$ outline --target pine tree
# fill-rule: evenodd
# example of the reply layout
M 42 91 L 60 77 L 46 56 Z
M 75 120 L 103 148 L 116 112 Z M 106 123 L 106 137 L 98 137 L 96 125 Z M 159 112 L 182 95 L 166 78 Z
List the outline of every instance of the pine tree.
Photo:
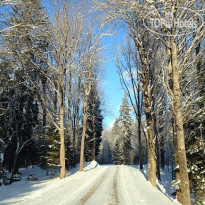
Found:
M 59 161 L 60 145 L 60 137 L 59 132 L 52 124 L 48 129 L 48 130 L 44 137 L 44 142 L 42 148 L 43 152 L 41 156 L 41 162 L 40 164 L 42 168 L 47 169 L 51 169 L 51 177 L 53 174 L 53 170 L 57 168 L 59 168 L 60 160 Z
M 87 118 L 86 141 L 85 139 L 85 160 L 88 161 L 95 160 L 95 155 L 96 157 L 99 153 L 99 147 L 102 140 L 101 138 L 103 129 L 103 118 L 102 114 L 100 98 L 96 89 L 97 88 L 93 86 L 92 89 L 89 99 L 88 105 Z
M 203 204 L 205 200 L 204 192 L 205 188 L 205 163 L 204 159 L 205 153 L 205 141 L 204 139 L 200 137 L 200 128 L 196 127 L 194 123 L 191 123 L 191 126 L 192 130 L 189 135 L 189 138 L 187 142 L 188 146 L 187 154 L 188 162 L 189 173 L 190 187 L 192 193 L 194 194 L 196 203 L 199 204 Z
M 131 127 L 133 122 L 131 112 L 132 110 L 129 104 L 128 99 L 126 94 L 125 93 L 122 101 L 122 105 L 120 107 L 120 116 L 115 121 L 112 130 L 112 135 L 115 141 L 115 143 L 113 149 L 114 149 L 113 154 L 115 163 L 120 163 L 120 159 L 123 164 L 129 164 L 132 157 L 132 148 L 131 141 L 132 133 L 132 129 Z
M 120 142 L 120 138 L 118 138 L 115 142 L 113 150 L 113 154 L 114 162 L 116 165 L 121 165 L 123 162 L 123 156 L 122 147 L 122 143 Z
M 96 132 L 95 137 L 95 144 L 94 149 L 95 149 L 93 154 L 95 155 L 93 156 L 97 156 L 98 155 L 100 151 L 99 148 L 102 140 L 103 124 L 103 118 L 101 106 L 101 102 L 99 97 L 98 96 L 97 101 L 95 107 L 95 134 Z
M 120 133 L 121 126 L 120 125 L 120 121 L 119 117 L 117 118 L 116 118 L 113 124 L 113 126 L 111 132 L 114 139 L 112 140 L 116 141 L 116 140 L 120 135 L 121 131 Z
M 13 5 L 9 12 L 8 18 L 5 21 L 5 25 L 11 29 L 5 30 L 2 34 L 2 41 L 4 48 L 2 52 L 9 64 L 9 69 L 8 74 L 10 79 L 10 85 L 8 90 L 9 96 L 7 99 L 7 105 L 9 112 L 7 116 L 9 119 L 8 131 L 13 137 L 8 147 L 5 151 L 5 159 L 9 165 L 9 166 L 13 176 L 17 172 L 20 165 L 24 160 L 24 156 L 27 156 L 27 151 L 30 153 L 26 146 L 31 146 L 33 149 L 35 144 L 33 139 L 34 129 L 38 123 L 38 105 L 35 90 L 40 79 L 41 65 L 43 65 L 44 51 L 44 47 L 47 46 L 46 39 L 46 25 L 47 21 L 44 10 L 40 3 L 40 0 L 35 1 L 29 0 L 24 0 L 19 4 Z M 20 153 L 22 158 L 20 160 Z
M 205 188 L 205 163 L 204 159 L 205 153 L 205 139 L 204 134 L 205 132 L 204 123 L 205 125 L 203 108 L 200 106 L 195 105 L 195 109 L 193 109 L 190 115 L 188 120 L 184 125 L 185 132 L 186 136 L 186 143 L 187 151 L 186 149 L 187 156 L 188 162 L 187 160 L 189 172 L 190 188 L 191 191 L 194 195 L 195 200 L 196 204 L 202 204 L 205 200 L 204 192 Z M 204 101 L 200 103 L 202 105 Z M 196 113 L 196 109 L 197 107 L 197 111 Z
M 127 95 L 125 93 L 122 101 L 122 105 L 120 107 L 120 118 L 121 133 L 123 144 L 123 164 L 125 164 L 129 163 L 130 156 L 132 148 L 131 143 L 132 130 L 131 127 L 133 122 L 131 112 L 132 111 L 128 101 Z

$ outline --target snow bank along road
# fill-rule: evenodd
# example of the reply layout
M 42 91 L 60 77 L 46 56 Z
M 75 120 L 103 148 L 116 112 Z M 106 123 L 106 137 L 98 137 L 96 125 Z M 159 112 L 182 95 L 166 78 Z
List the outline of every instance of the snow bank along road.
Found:
M 173 205 L 178 203 L 172 201 L 172 200 L 158 190 L 152 187 L 150 183 L 146 181 L 146 180 L 142 173 L 137 169 L 131 166 L 117 165 L 108 165 L 106 166 L 99 166 L 96 168 L 88 171 L 76 173 L 63 180 L 56 179 L 45 182 L 34 184 L 32 184 L 29 190 L 24 189 L 15 191 L 15 187 L 13 187 L 16 194 L 2 200 L 0 198 L 0 205 L 6 205 L 12 204 L 19 205 L 66 205 L 109 205 L 113 204 L 134 205 Z

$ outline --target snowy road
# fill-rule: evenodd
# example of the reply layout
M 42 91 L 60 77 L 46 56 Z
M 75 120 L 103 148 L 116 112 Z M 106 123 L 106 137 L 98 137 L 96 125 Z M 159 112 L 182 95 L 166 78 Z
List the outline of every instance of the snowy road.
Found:
M 83 196 L 82 195 L 78 197 L 78 200 L 74 200 L 67 204 L 90 205 L 95 205 L 100 204 L 105 205 L 113 204 L 136 205 L 171 205 L 177 204 L 170 199 L 158 190 L 153 188 L 149 182 L 147 182 L 145 178 L 141 172 L 135 168 L 128 166 L 113 166 L 108 167 L 101 175 L 95 183 L 87 189 Z
M 21 190 L 16 190 L 16 186 L 10 187 L 11 194 L 4 199 L 0 199 L 0 205 L 8 205 L 12 204 L 19 205 L 81 205 L 109 205 L 113 204 L 136 205 L 171 205 L 178 204 L 170 199 L 157 189 L 153 188 L 140 171 L 134 167 L 121 165 L 117 166 L 113 165 L 108 165 L 106 166 L 99 166 L 96 168 L 80 173 L 78 172 L 70 176 L 63 180 L 56 179 L 45 182 L 34 184 L 29 184 L 29 191 L 24 184 L 21 188 Z M 12 196 L 12 187 L 14 193 Z

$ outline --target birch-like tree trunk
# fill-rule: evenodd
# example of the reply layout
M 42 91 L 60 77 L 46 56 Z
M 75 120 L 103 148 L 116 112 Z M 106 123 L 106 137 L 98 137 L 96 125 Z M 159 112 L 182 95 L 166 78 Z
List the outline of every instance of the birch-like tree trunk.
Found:
M 93 132 L 92 141 L 92 161 L 95 161 L 95 157 L 96 153 L 95 151 L 96 149 L 95 144 L 96 146 L 96 141 L 95 137 L 96 139 L 96 134 L 95 123 L 96 117 L 95 113 L 96 101 L 95 91 L 94 90 L 94 94 L 91 104 L 92 102 L 92 134 Z
M 142 145 L 142 133 L 141 129 L 142 123 L 141 116 L 142 118 L 141 114 L 142 115 L 141 105 L 140 94 L 140 87 L 138 84 L 137 93 L 137 102 L 138 100 L 137 109 L 137 114 L 138 128 L 138 132 L 139 148 L 139 154 L 140 168 L 142 171 L 143 167 L 143 160 Z M 137 80 L 139 80 L 139 73 L 137 73 Z
M 173 132 L 173 136 L 174 152 L 174 163 L 175 165 L 174 170 L 176 178 L 175 179 L 176 183 L 180 182 L 180 178 L 179 165 L 178 148 L 177 142 L 177 138 L 175 130 L 177 128 L 175 128 L 176 126 L 174 121 L 174 117 L 172 117 L 172 122 Z M 181 203 L 182 202 L 181 193 L 181 189 L 179 188 L 177 189 L 176 190 L 176 196 L 177 200 Z
M 60 179 L 62 179 L 66 177 L 65 166 L 65 132 L 64 134 L 65 129 L 64 125 L 65 111 L 64 92 L 64 80 L 65 74 L 63 68 L 60 69 L 59 82 L 59 92 L 60 114 L 59 118 L 60 130 Z
M 143 81 L 144 99 L 144 103 L 146 118 L 147 128 L 146 132 L 147 140 L 148 161 L 148 178 L 151 183 L 155 188 L 156 186 L 156 157 L 155 146 L 155 142 L 153 130 L 153 121 L 151 111 L 150 91 L 150 85 L 146 84 L 148 83 L 148 80 L 146 76 L 146 70 L 143 71 Z
M 148 39 L 144 40 L 140 40 L 140 38 L 136 39 L 135 40 L 135 44 L 139 54 L 141 60 L 142 68 L 141 74 L 142 78 L 142 87 L 144 99 L 144 109 L 146 117 L 146 128 L 145 133 L 147 138 L 147 142 L 148 162 L 148 178 L 151 183 L 155 188 L 156 186 L 156 157 L 155 144 L 154 131 L 152 114 L 151 107 L 151 80 L 149 79 L 150 65 L 148 61 L 151 60 L 148 57 L 147 49 L 148 45 L 146 43 Z M 142 38 L 142 39 L 147 38 L 147 36 L 143 37 Z M 138 34 L 138 36 L 140 35 L 144 35 L 142 34 Z
M 76 168 L 77 161 L 78 149 L 78 144 L 79 132 L 79 128 L 80 112 L 80 108 L 81 92 L 81 86 L 82 72 L 80 72 L 78 76 L 77 94 L 76 111 L 76 117 L 74 131 L 75 129 L 74 142 L 74 167 Z
M 71 149 L 71 133 L 72 121 L 71 117 L 72 103 L 71 104 L 72 100 L 72 70 L 71 65 L 68 72 L 69 77 L 68 88 L 68 120 L 67 137 L 67 168 L 69 171 L 71 152 L 70 147 Z
M 135 47 L 131 47 L 131 39 L 128 39 L 128 45 L 124 48 L 123 46 L 122 51 L 123 49 L 122 53 L 124 60 L 118 59 L 117 64 L 118 72 L 120 77 L 121 85 L 124 90 L 127 94 L 128 96 L 134 111 L 138 124 L 137 128 L 138 130 L 139 154 L 139 157 L 140 169 L 144 169 L 143 168 L 142 139 L 142 131 L 141 133 L 142 122 L 141 118 L 142 112 L 142 108 L 141 110 L 142 104 L 142 99 L 140 85 L 140 63 L 136 56 Z M 131 93 L 132 91 L 133 95 Z
M 187 164 L 185 145 L 185 140 L 183 124 L 182 110 L 181 103 L 181 93 L 180 86 L 179 71 L 177 59 L 177 44 L 176 39 L 173 35 L 171 38 L 171 52 L 172 66 L 173 94 L 172 99 L 173 97 L 173 110 L 175 126 L 175 130 L 177 138 L 177 149 L 179 164 L 180 175 L 181 185 L 181 191 L 182 203 L 185 204 L 191 204 L 190 199 L 190 193 L 189 182 Z
M 88 71 L 88 77 L 87 81 L 89 82 L 85 82 L 85 98 L 83 106 L 83 128 L 81 142 L 80 160 L 80 166 L 79 171 L 83 171 L 84 159 L 84 152 L 85 142 L 85 138 L 87 126 L 87 117 L 88 105 L 88 101 L 91 90 L 92 84 L 92 61 L 93 60 L 89 59 L 88 69 L 87 73 Z

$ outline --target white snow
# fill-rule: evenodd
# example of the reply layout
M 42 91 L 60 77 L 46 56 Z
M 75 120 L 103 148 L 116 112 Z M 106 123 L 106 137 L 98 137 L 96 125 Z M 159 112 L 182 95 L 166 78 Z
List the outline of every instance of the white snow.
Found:
M 2 153 L 0 153 L 0 161 L 3 161 L 4 157 L 4 154 Z
M 4 144 L 5 146 L 5 142 L 0 138 L 0 143 Z
M 86 163 L 85 166 L 84 171 L 88 171 L 97 167 L 98 166 L 100 165 L 95 161 L 91 161 L 93 162 Z
M 46 175 L 46 171 L 36 167 L 37 168 L 22 169 L 21 172 L 23 174 L 20 182 L 15 182 L 8 186 L 0 187 L 0 205 L 7 205 L 13 204 L 24 205 L 64 205 L 85 204 L 89 205 L 104 204 L 117 204 L 136 205 L 134 204 L 143 205 L 163 205 L 176 204 L 173 199 L 163 193 L 167 191 L 167 188 L 163 186 L 164 184 L 158 184 L 162 192 L 152 186 L 147 180 L 147 171 L 140 171 L 137 166 L 111 165 L 99 166 L 97 162 L 85 163 L 84 172 L 78 172 L 73 169 L 68 173 L 66 178 L 61 180 L 59 178 L 51 179 Z M 35 174 L 39 180 L 35 181 L 25 181 L 29 174 Z M 168 183 L 164 185 L 168 186 Z

